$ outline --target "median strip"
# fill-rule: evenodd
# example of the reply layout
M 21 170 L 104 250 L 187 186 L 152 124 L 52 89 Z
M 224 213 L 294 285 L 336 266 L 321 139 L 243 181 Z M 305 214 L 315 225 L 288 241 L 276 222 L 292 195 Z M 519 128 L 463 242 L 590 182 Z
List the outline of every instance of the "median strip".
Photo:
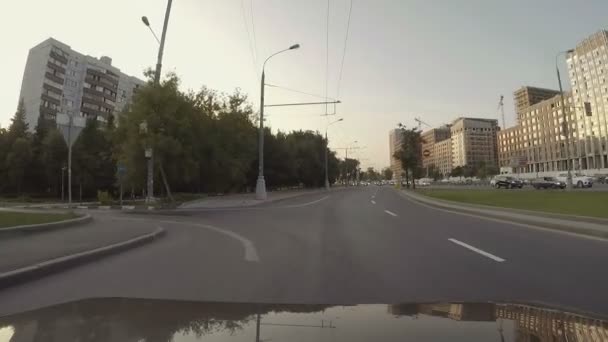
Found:
M 504 259 L 499 257 L 470 245 L 458 240 L 451 238 L 447 240 L 461 246 L 486 257 L 498 262 L 503 262 L 506 260 Z

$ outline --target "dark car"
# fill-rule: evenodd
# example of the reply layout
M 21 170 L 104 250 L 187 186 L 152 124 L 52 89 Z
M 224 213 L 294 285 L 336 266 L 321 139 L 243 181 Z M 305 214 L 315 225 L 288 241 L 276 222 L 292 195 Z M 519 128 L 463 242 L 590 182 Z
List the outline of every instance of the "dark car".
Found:
M 505 188 L 509 189 L 514 188 L 520 188 L 520 190 L 523 186 L 523 182 L 520 180 L 513 177 L 507 176 L 496 176 L 490 183 L 492 186 L 498 189 L 501 188 Z
M 532 182 L 532 186 L 536 189 L 563 189 L 566 187 L 566 183 L 562 182 L 557 179 L 553 177 L 542 177 L 537 179 L 536 179 Z

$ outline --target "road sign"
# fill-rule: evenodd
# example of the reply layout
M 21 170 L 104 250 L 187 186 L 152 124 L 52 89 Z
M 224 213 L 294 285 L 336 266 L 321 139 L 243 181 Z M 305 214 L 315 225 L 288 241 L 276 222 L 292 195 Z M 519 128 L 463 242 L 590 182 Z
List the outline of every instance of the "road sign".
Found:
M 428 150 L 424 150 L 423 152 L 423 156 L 425 157 L 429 157 L 431 154 L 432 153 Z
M 84 127 L 86 126 L 86 119 L 81 117 L 70 116 L 66 114 L 56 114 L 56 120 L 57 126 L 60 130 L 67 144 L 71 147 L 74 143 Z

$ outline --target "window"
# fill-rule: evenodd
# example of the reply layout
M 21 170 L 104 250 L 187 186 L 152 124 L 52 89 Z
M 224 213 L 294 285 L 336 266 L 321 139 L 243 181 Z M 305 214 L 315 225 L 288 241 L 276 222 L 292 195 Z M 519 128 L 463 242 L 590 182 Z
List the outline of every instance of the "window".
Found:
M 69 65 L 74 67 L 78 66 L 78 62 L 74 61 L 75 60 L 70 60 L 69 63 Z
M 66 79 L 66 84 L 71 87 L 77 87 L 77 82 L 73 80 L 68 79 L 67 81 Z
M 74 76 L 76 75 L 76 71 L 72 70 L 68 70 L 67 73 L 69 76 Z

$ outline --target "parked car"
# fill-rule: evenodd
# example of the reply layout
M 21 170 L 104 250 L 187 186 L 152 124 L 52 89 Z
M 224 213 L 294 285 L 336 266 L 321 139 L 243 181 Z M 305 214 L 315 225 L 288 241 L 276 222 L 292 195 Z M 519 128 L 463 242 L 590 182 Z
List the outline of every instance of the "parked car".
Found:
M 591 188 L 593 184 L 593 178 L 591 177 L 576 173 L 572 175 L 572 185 L 581 188 Z M 560 181 L 562 182 L 567 183 L 567 173 L 560 173 L 556 178 Z
M 501 188 L 505 188 L 509 189 L 514 188 L 520 188 L 520 190 L 523 186 L 523 182 L 513 177 L 507 176 L 495 176 L 490 182 L 491 186 L 497 189 Z
M 557 178 L 553 177 L 542 177 L 532 181 L 531 184 L 535 189 L 563 189 L 566 187 L 566 183 L 558 180 Z

